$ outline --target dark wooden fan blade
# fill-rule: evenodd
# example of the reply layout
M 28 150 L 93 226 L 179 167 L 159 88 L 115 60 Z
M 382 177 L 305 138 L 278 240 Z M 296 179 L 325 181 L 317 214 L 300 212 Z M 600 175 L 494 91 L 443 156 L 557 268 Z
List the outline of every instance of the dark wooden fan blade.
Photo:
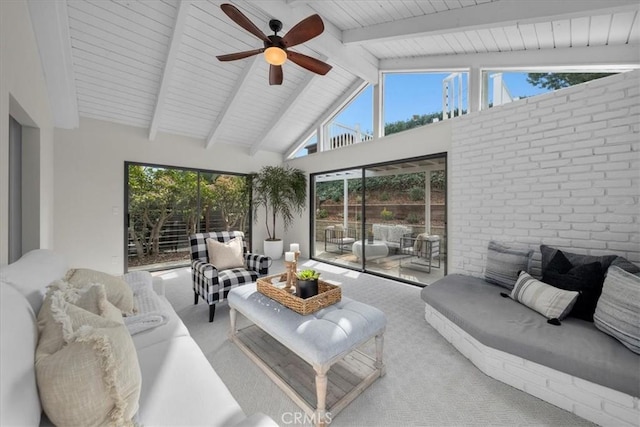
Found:
M 222 4 L 220 7 L 226 15 L 230 17 L 234 22 L 247 31 L 264 41 L 269 43 L 269 40 L 265 34 L 254 24 L 238 9 L 234 5 L 228 4 Z
M 217 59 L 221 61 L 231 61 L 245 58 L 264 52 L 264 48 L 259 48 L 261 49 L 257 49 L 248 51 L 239 52 L 230 54 L 216 56 Z
M 308 17 L 298 23 L 290 30 L 286 34 L 282 39 L 283 44 L 287 47 L 291 47 L 305 42 L 321 34 L 324 30 L 324 25 L 322 20 L 319 15 L 315 14 Z
M 281 85 L 283 81 L 283 73 L 282 66 L 270 65 L 269 74 L 269 84 L 272 85 Z
M 291 51 L 287 51 L 287 58 L 298 65 L 308 70 L 318 74 L 323 75 L 327 74 L 333 67 L 324 62 L 319 60 L 300 53 L 295 52 Z

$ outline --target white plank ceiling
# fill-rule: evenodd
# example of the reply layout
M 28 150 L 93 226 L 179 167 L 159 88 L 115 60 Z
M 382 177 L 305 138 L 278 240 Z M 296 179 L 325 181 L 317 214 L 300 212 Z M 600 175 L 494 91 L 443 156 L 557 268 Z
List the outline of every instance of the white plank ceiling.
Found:
M 283 21 L 282 35 L 304 17 L 317 12 L 325 21 L 325 33 L 293 50 L 327 61 L 334 68 L 325 76 L 317 76 L 288 61 L 284 66 L 284 83 L 280 86 L 268 86 L 268 66 L 260 56 L 231 62 L 219 62 L 214 56 L 262 47 L 262 42 L 233 23 L 220 9 L 221 0 L 29 0 L 47 83 L 58 90 L 50 90 L 52 107 L 66 108 L 65 115 L 56 115 L 56 127 L 77 127 L 77 116 L 110 121 L 148 129 L 150 140 L 159 132 L 202 139 L 203 149 L 213 149 L 218 144 L 240 145 L 253 154 L 263 150 L 285 153 L 307 136 L 322 119 L 333 113 L 336 102 L 365 81 L 375 84 L 380 74 L 380 65 L 410 59 L 427 64 L 432 61 L 459 69 L 466 59 L 481 54 L 488 69 L 496 58 L 518 52 L 551 53 L 579 52 L 575 65 L 589 65 L 594 53 L 609 52 L 623 60 L 625 53 L 640 46 L 640 2 L 632 0 L 452 0 L 326 1 L 276 0 L 232 1 L 238 8 L 268 35 L 268 20 L 274 17 Z M 70 68 L 54 58 L 70 58 Z M 66 111 L 76 104 L 78 111 Z

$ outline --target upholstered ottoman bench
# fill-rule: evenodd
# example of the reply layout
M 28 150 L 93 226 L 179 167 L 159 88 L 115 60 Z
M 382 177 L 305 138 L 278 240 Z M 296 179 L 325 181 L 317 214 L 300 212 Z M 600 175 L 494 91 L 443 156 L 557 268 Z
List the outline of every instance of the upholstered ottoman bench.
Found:
M 303 316 L 285 307 L 276 301 L 258 292 L 255 283 L 232 289 L 228 296 L 231 323 L 230 338 L 284 390 L 312 419 L 318 425 L 328 424 L 335 415 L 352 401 L 367 387 L 379 377 L 384 375 L 383 352 L 383 336 L 386 326 L 386 318 L 383 312 L 371 306 L 343 297 L 341 301 L 312 314 Z M 264 355 L 259 355 L 239 338 L 236 322 L 237 311 L 241 313 L 263 331 L 311 366 L 315 373 L 316 404 L 310 403 L 306 400 L 264 360 Z M 370 360 L 370 371 L 363 376 L 361 383 L 333 404 L 331 408 L 327 408 L 327 374 L 332 365 L 346 358 L 354 359 L 351 354 L 357 352 L 358 364 L 366 357 Z M 375 337 L 375 359 L 356 349 Z

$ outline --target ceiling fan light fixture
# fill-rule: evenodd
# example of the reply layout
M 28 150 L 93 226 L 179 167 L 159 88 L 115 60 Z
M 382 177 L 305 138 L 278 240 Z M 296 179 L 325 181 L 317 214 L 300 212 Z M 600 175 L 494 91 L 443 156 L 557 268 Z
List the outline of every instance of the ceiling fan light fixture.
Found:
M 278 47 L 272 46 L 265 49 L 264 54 L 265 59 L 267 63 L 278 66 L 284 64 L 287 58 L 287 53 L 282 49 Z

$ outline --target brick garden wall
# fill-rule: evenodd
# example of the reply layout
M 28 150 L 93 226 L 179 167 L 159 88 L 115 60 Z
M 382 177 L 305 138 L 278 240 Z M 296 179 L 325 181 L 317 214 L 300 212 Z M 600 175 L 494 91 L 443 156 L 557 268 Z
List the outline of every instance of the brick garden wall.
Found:
M 614 253 L 640 263 L 640 71 L 633 71 L 467 115 L 457 119 L 453 125 L 449 180 L 451 213 L 449 233 L 450 254 L 449 273 L 462 272 L 478 276 L 483 276 L 488 242 L 492 239 L 535 249 L 534 272 L 539 271 L 540 243 L 590 254 Z

